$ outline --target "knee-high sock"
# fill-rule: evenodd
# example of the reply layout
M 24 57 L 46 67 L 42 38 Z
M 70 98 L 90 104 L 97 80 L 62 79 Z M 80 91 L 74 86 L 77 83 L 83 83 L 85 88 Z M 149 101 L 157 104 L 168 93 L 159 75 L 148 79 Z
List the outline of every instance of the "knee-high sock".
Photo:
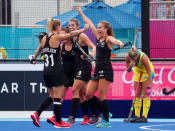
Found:
M 70 117 L 71 115 L 74 119 L 76 117 L 76 113 L 77 113 L 80 102 L 80 98 L 73 98 L 72 101 L 71 110 L 71 114 Z
M 143 110 L 142 117 L 143 115 L 146 119 L 150 108 L 151 102 L 150 98 L 148 97 L 146 98 L 144 98 L 143 101 Z
M 56 119 L 56 120 L 59 124 L 61 121 L 61 109 L 62 107 L 61 98 L 54 98 L 53 104 L 54 106 L 54 112 Z
M 49 97 L 43 101 L 37 110 L 37 114 L 40 116 L 43 111 L 50 105 L 51 105 L 51 104 L 53 101 L 51 97 Z
M 89 105 L 93 116 L 97 116 L 98 115 L 97 111 L 99 105 L 100 107 L 100 103 L 99 100 L 95 100 L 98 99 L 95 95 L 94 97 L 89 100 L 88 103 Z
M 89 100 L 90 103 L 92 107 L 96 108 L 96 111 L 98 109 L 100 113 L 102 113 L 101 104 L 100 106 L 100 101 L 95 95 L 93 98 Z
M 88 117 L 89 116 L 88 107 L 88 101 L 83 101 L 85 102 L 80 103 L 83 113 L 83 115 Z
M 102 100 L 104 101 L 100 101 L 101 111 L 102 109 L 103 119 L 105 119 L 107 123 L 108 121 L 109 123 L 109 104 L 107 100 Z
M 135 112 L 135 117 L 136 115 L 139 119 L 140 118 L 140 114 L 142 103 L 142 99 L 140 98 L 136 98 L 134 106 Z

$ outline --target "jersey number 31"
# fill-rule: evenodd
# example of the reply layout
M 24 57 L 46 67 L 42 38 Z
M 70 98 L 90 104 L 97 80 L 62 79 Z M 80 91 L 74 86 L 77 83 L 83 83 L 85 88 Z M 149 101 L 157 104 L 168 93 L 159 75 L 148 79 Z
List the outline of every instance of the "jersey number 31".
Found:
M 48 67 L 49 65 L 54 66 L 54 61 L 53 54 L 49 55 L 45 54 L 44 57 L 45 55 L 45 66 Z M 51 65 L 50 63 L 51 61 Z

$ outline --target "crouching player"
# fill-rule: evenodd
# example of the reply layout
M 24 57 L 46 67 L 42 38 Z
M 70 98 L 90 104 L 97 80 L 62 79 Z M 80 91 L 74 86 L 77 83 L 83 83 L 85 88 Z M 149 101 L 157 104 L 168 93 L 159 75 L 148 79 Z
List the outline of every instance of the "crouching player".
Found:
M 127 71 L 129 72 L 133 69 L 131 68 L 134 67 L 134 88 L 136 92 L 137 83 L 138 85 L 139 81 L 140 74 L 142 74 L 140 81 L 140 84 L 137 90 L 136 94 L 135 105 L 134 103 L 135 114 L 134 118 L 129 122 L 134 123 L 146 123 L 147 121 L 147 116 L 150 108 L 151 102 L 150 98 L 152 82 L 154 78 L 154 68 L 147 55 L 144 53 L 138 50 L 137 49 L 135 46 L 132 46 L 125 58 L 126 62 Z M 142 105 L 142 94 L 143 96 L 143 112 L 141 117 L 140 118 L 140 113 Z

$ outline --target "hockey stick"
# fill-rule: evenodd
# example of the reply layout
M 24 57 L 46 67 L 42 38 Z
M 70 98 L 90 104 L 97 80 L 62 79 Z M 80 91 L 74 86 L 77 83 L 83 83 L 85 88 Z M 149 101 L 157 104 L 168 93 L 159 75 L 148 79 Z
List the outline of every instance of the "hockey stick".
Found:
M 78 48 L 82 53 L 85 59 L 93 65 L 94 68 L 95 66 L 93 62 L 94 61 L 96 60 L 92 57 L 92 56 L 87 54 L 82 48 L 79 44 L 78 41 L 78 37 L 75 41 L 75 43 Z
M 175 88 L 172 89 L 168 91 L 167 92 L 166 88 L 163 88 L 162 92 L 163 90 L 163 94 L 168 95 L 169 95 L 175 92 Z
M 132 102 L 132 103 L 129 114 L 127 119 L 124 119 L 125 124 L 126 123 L 130 122 L 131 117 L 134 109 L 134 103 L 135 105 L 137 91 L 139 87 L 141 78 L 142 76 L 142 71 L 140 74 L 138 83 L 136 89 L 135 93 L 135 97 L 133 101 Z
M 125 44 L 124 43 L 124 47 L 131 45 L 132 47 L 132 42 L 130 41 L 128 42 Z M 118 48 L 114 48 L 114 51 L 116 51 L 120 49 L 120 47 L 116 47 Z

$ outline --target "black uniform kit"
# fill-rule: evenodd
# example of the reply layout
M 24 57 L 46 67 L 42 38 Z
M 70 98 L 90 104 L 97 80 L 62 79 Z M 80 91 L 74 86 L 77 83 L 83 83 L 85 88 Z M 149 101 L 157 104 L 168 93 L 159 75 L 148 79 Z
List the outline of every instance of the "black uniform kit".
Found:
M 74 60 L 74 56 L 72 52 L 72 50 L 68 51 L 66 51 L 65 46 L 65 45 L 63 42 L 61 55 L 62 59 L 64 72 L 68 81 L 67 82 L 65 85 L 65 87 L 72 87 L 74 82 L 75 72 L 75 68 L 74 64 L 75 66 L 74 62 L 75 64 Z
M 42 52 L 44 55 L 44 79 L 46 87 L 50 88 L 51 87 L 56 86 L 60 86 L 65 84 L 65 82 L 67 82 L 63 69 L 61 62 L 60 51 L 60 46 L 57 48 L 51 48 L 49 44 L 49 42 L 50 38 L 54 35 L 51 35 L 49 38 L 47 34 L 46 39 L 46 43 L 43 49 L 42 48 Z
M 75 43 L 73 43 L 73 52 L 75 56 L 75 78 L 83 81 L 87 82 L 89 81 L 91 77 L 91 73 L 92 69 L 91 63 L 86 60 L 84 60 L 79 56 L 83 55 L 83 54 L 78 47 L 77 47 Z M 88 54 L 89 54 L 88 47 L 89 46 L 81 46 L 82 49 Z M 77 38 L 75 42 L 78 42 L 79 38 L 79 35 L 77 35 Z
M 109 49 L 107 45 L 106 40 L 104 40 L 104 41 L 100 43 L 100 40 L 97 40 L 96 51 L 96 65 L 94 74 L 91 79 L 93 80 L 97 80 L 105 78 L 108 81 L 113 82 L 113 70 L 112 65 L 110 59 L 111 54 L 111 50 Z

